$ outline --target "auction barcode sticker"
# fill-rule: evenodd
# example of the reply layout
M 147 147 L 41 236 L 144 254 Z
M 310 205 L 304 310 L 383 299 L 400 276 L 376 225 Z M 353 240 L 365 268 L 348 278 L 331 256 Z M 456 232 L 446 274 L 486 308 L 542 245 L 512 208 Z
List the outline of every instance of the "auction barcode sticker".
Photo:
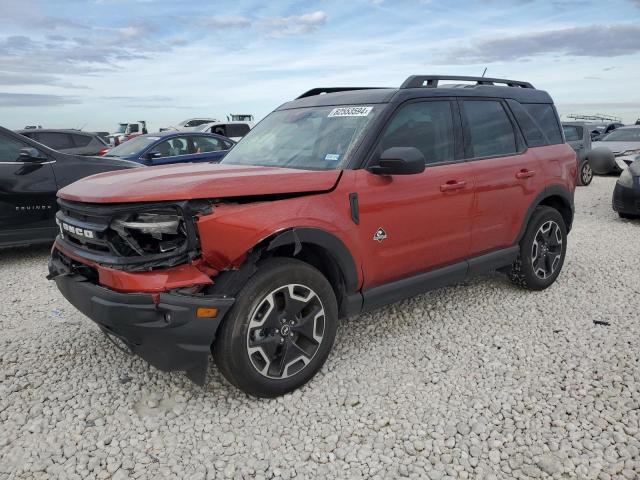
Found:
M 367 116 L 372 111 L 373 107 L 371 106 L 352 106 L 348 107 L 341 107 L 335 108 L 329 113 L 328 117 L 354 117 Z

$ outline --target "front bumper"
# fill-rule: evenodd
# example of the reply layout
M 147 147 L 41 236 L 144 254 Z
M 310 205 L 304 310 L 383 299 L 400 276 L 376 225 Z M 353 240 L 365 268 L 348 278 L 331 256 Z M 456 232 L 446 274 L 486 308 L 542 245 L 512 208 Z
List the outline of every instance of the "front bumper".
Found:
M 67 262 L 59 255 L 53 255 L 49 263 L 49 278 L 54 279 L 59 290 L 70 303 L 93 321 L 108 335 L 117 337 L 133 352 L 160 370 L 169 371 L 184 371 L 191 380 L 200 385 L 204 385 L 210 356 L 210 349 L 215 337 L 217 329 L 225 315 L 234 303 L 234 299 L 222 296 L 208 297 L 165 292 L 156 294 L 146 293 L 119 293 L 92 283 L 82 266 L 76 269 L 73 262 Z M 216 308 L 218 312 L 215 318 L 197 318 L 196 311 L 199 307 Z
M 640 184 L 632 188 L 622 186 L 618 183 L 616 183 L 613 194 L 612 203 L 613 210 L 625 214 L 636 215 L 640 215 Z M 634 179 L 634 183 L 639 181 L 635 177 Z

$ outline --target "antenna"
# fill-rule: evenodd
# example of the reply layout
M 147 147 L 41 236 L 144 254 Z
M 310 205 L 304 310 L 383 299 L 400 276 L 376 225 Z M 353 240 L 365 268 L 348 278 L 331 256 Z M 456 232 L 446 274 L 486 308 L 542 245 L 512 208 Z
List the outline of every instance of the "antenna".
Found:
M 481 77 L 484 78 L 487 71 L 487 67 L 486 66 Z

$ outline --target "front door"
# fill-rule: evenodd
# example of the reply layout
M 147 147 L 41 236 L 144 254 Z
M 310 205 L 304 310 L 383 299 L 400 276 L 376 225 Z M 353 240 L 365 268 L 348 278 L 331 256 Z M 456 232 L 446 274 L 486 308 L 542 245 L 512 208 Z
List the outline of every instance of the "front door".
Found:
M 0 133 L 0 245 L 6 246 L 34 241 L 54 239 L 56 232 L 54 217 L 56 209 L 56 182 L 51 163 L 55 160 L 39 162 L 23 161 L 20 157 L 20 150 L 32 146 L 5 133 Z
M 459 117 L 456 104 L 448 99 L 407 102 L 401 105 L 388 123 L 370 161 L 375 161 L 384 150 L 393 147 L 416 147 L 423 153 L 426 161 L 426 170 L 421 174 L 385 176 L 373 174 L 366 170 L 356 170 L 356 183 L 360 212 L 360 241 L 363 251 L 363 269 L 365 289 L 463 260 L 468 254 L 471 236 L 471 217 L 474 193 L 474 180 L 463 160 Z

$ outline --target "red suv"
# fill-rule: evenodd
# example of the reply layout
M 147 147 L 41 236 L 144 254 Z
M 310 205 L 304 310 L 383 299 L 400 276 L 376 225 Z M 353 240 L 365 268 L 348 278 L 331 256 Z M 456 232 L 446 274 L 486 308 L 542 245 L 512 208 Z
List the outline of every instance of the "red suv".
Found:
M 274 110 L 231 150 L 220 164 L 182 164 L 95 175 L 60 190 L 57 220 L 60 230 L 52 252 L 49 271 L 63 295 L 109 336 L 162 370 L 183 370 L 196 383 L 204 383 L 210 352 L 226 379 L 247 393 L 268 397 L 282 394 L 303 385 L 321 368 L 331 350 L 339 318 L 350 316 L 491 270 L 503 270 L 518 286 L 541 291 L 554 282 L 563 266 L 573 214 L 573 197 L 577 178 L 576 155 L 565 141 L 551 96 L 526 82 L 472 77 L 411 76 L 399 89 L 333 88 L 312 90 Z M 442 85 L 443 79 L 467 84 Z

